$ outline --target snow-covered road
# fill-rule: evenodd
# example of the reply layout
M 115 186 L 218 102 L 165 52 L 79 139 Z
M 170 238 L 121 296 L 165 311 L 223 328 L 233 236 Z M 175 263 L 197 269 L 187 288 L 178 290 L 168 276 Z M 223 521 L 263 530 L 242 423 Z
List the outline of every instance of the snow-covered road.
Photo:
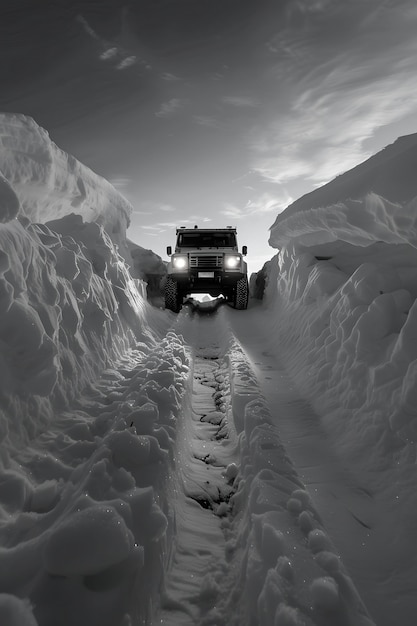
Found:
M 399 556 L 395 547 L 389 549 L 389 528 L 379 501 L 352 468 L 346 468 L 336 454 L 313 409 L 296 388 L 275 348 L 271 349 L 269 330 L 259 305 L 241 313 L 225 305 L 213 311 L 185 306 L 178 316 L 154 309 L 148 340 L 132 350 L 57 418 L 54 428 L 44 432 L 15 456 L 11 469 L 0 485 L 4 499 L 9 494 L 11 517 L 0 525 L 4 562 L 9 564 L 1 580 L 3 589 L 29 593 L 39 625 L 88 626 L 143 624 L 174 626 L 274 626 L 280 624 L 295 626 L 391 626 L 396 615 L 403 615 L 403 625 L 410 625 L 415 603 L 404 582 L 405 570 L 393 580 L 389 573 Z M 39 484 L 24 504 L 17 499 L 17 467 Z
M 228 313 L 235 334 L 241 342 L 267 403 L 285 449 L 312 499 L 326 530 L 332 538 L 362 597 L 378 624 L 393 623 L 386 619 L 386 612 L 378 610 L 382 605 L 380 594 L 375 588 L 375 561 L 369 558 L 368 548 L 377 512 L 377 505 L 368 490 L 351 468 L 347 468 L 334 452 L 331 441 L 321 426 L 319 417 L 303 398 L 286 371 L 283 361 L 270 347 L 264 324 L 260 324 L 262 312 L 258 309 L 251 309 L 246 318 Z M 246 332 L 250 325 L 251 333 Z
M 356 517 L 354 500 L 361 496 L 351 477 L 340 467 L 314 426 L 305 429 L 306 422 L 315 420 L 312 411 L 295 390 L 284 369 L 267 350 L 267 335 L 262 333 L 260 310 L 252 310 L 243 315 L 225 306 L 210 314 L 185 306 L 173 327 L 188 347 L 192 374 L 191 397 L 183 403 L 178 425 L 175 452 L 176 471 L 172 478 L 171 502 L 175 511 L 176 525 L 166 577 L 161 611 L 156 612 L 154 624 L 184 625 L 188 624 L 235 625 L 250 624 L 372 624 L 364 606 L 334 543 L 340 533 L 353 533 L 361 546 L 368 535 L 367 523 Z M 328 511 L 329 497 L 325 489 L 340 494 Z
M 404 512 L 399 501 L 400 486 L 396 491 L 395 474 L 392 470 L 373 472 L 346 463 L 342 456 L 337 454 L 337 443 L 322 427 L 320 417 L 303 397 L 302 390 L 297 389 L 285 366 L 285 361 L 276 345 L 271 348 L 271 333 L 259 307 L 254 307 L 243 317 L 226 308 L 226 313 L 234 333 L 241 343 L 269 408 L 283 445 L 312 500 L 324 527 L 334 543 L 368 610 L 378 626 L 390 626 L 398 620 L 403 624 L 412 624 L 417 610 L 417 604 L 412 584 L 415 559 L 409 553 L 408 541 L 409 523 L 403 539 L 399 529 L 400 520 L 405 521 Z M 405 479 L 399 475 L 399 484 Z
M 167 574 L 161 614 L 157 616 L 156 623 L 171 625 L 195 625 L 215 606 L 226 561 L 227 530 L 222 524 L 229 511 L 228 503 L 233 492 L 231 484 L 236 474 L 233 470 L 237 454 L 237 439 L 228 407 L 230 403 L 229 368 L 224 356 L 224 351 L 215 332 L 219 328 L 209 320 L 199 320 L 195 317 L 185 320 L 183 315 L 179 324 L 185 332 L 190 347 L 192 378 L 191 394 L 184 403 L 176 437 L 175 472 L 172 478 L 175 488 L 172 493 L 175 513 L 175 535 L 173 542 L 172 564 Z M 203 329 L 202 336 L 195 332 Z

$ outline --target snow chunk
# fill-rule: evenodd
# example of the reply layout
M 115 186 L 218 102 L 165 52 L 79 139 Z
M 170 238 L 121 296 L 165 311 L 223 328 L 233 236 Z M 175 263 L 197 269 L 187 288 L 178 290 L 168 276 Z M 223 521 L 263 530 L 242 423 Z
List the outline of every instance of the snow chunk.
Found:
M 138 435 L 146 435 L 152 433 L 155 425 L 159 418 L 158 406 L 152 402 L 147 402 L 134 410 L 127 418 L 135 429 Z
M 339 601 L 339 593 L 338 586 L 335 580 L 331 577 L 324 577 L 316 578 L 310 586 L 314 607 L 324 610 L 332 610 L 338 607 Z
M 134 548 L 134 538 L 123 519 L 112 506 L 104 504 L 98 504 L 74 513 L 67 518 L 52 531 L 47 541 L 44 551 L 44 561 L 47 571 L 51 574 L 64 576 L 77 575 L 93 575 L 107 568 L 128 558 Z
M 38 623 L 32 612 L 29 602 L 12 595 L 2 593 L 0 596 L 0 623 L 3 626 L 38 626 Z
M 280 603 L 276 611 L 275 617 L 274 626 L 303 626 L 305 622 L 302 618 L 298 609 L 292 607 L 283 603 Z
M 319 529 L 314 529 L 309 533 L 308 538 L 308 544 L 313 553 L 324 551 L 331 551 L 332 546 L 328 537 L 324 531 Z
M 225 477 L 228 482 L 232 482 L 235 479 L 239 472 L 239 469 L 236 463 L 230 463 L 226 468 L 224 472 Z

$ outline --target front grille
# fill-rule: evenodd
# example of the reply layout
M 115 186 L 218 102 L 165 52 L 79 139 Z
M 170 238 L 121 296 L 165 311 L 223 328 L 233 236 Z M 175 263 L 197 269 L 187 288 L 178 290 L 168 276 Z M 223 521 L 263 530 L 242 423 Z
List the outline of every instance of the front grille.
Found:
M 190 268 L 207 269 L 221 268 L 223 265 L 223 255 L 200 255 L 202 256 L 194 255 L 190 255 L 189 261 L 190 265 Z

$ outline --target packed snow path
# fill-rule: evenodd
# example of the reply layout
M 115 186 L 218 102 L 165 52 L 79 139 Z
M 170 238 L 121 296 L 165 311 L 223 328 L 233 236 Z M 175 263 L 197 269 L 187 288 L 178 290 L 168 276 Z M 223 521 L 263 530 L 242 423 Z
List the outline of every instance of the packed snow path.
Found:
M 259 309 L 238 312 L 224 305 L 210 315 L 185 306 L 179 315 L 153 310 L 153 331 L 81 396 L 76 403 L 59 414 L 53 427 L 32 440 L 28 448 L 19 450 L 1 484 L 2 497 L 9 500 L 0 527 L 3 564 L 0 582 L 10 607 L 19 597 L 29 597 L 38 626 L 128 626 L 132 625 L 205 626 L 373 626 L 368 610 L 379 626 L 391 626 L 397 607 L 390 594 L 376 600 L 377 578 L 386 574 L 386 568 L 375 569 L 375 548 L 369 552 L 375 508 L 371 496 L 337 460 L 318 427 L 318 419 L 293 386 L 280 362 L 268 352 L 268 332 Z M 18 625 L 35 626 L 30 616 Z M 386 547 L 379 541 L 380 561 Z M 23 473 L 31 478 L 23 484 Z
M 264 395 L 249 356 L 234 335 L 234 325 L 239 335 L 239 316 L 225 306 L 215 313 L 199 315 L 186 307 L 178 317 L 175 329 L 189 346 L 193 372 L 192 399 L 184 404 L 178 428 L 175 459 L 176 471 L 172 478 L 171 503 L 175 512 L 176 526 L 166 575 L 162 606 L 153 623 L 180 626 L 203 624 L 220 626 L 245 624 L 261 626 L 270 624 L 359 626 L 372 623 L 356 589 L 322 524 L 308 493 L 286 454 L 271 416 L 268 404 L 279 414 L 288 403 L 288 390 L 281 390 L 282 398 Z
M 215 579 L 213 573 L 225 564 L 225 533 L 221 523 L 228 510 L 227 504 L 233 491 L 227 476 L 227 467 L 231 467 L 236 455 L 236 436 L 227 408 L 230 397 L 227 362 L 221 356 L 222 350 L 216 339 L 205 332 L 202 345 L 195 336 L 192 342 L 193 379 L 191 403 L 184 407 L 183 418 L 177 433 L 176 467 L 178 475 L 173 481 L 178 484 L 175 489 L 176 532 L 173 562 L 166 585 L 163 603 L 164 609 L 158 620 L 159 624 L 191 626 L 200 622 L 202 616 L 213 608 L 217 596 Z
M 245 320 L 235 315 L 232 319 L 234 331 L 243 344 L 263 393 L 269 405 L 282 442 L 287 452 L 309 493 L 328 533 L 332 538 L 369 609 L 373 608 L 372 615 L 379 614 L 378 624 L 393 623 L 387 617 L 380 595 L 376 589 L 375 580 L 380 574 L 380 569 L 376 571 L 374 558 L 370 558 L 369 547 L 377 506 L 366 486 L 361 484 L 350 469 L 344 466 L 333 451 L 331 442 L 321 427 L 319 418 L 308 403 L 302 398 L 289 377 L 282 362 L 275 353 L 269 350 L 267 337 L 258 323 L 259 310 L 251 310 Z M 251 335 L 247 333 L 248 323 L 252 330 Z
M 391 493 L 384 493 L 387 486 L 395 490 L 395 472 L 357 472 L 355 466 L 347 466 L 337 453 L 335 443 L 324 431 L 319 417 L 295 387 L 287 372 L 276 345 L 270 346 L 270 331 L 265 324 L 259 323 L 262 312 L 255 307 L 247 312 L 244 318 L 226 310 L 235 335 L 241 342 L 268 405 L 284 447 L 308 492 L 327 532 L 336 546 L 367 608 L 378 626 L 391 626 L 399 620 L 401 624 L 412 626 L 417 610 L 417 602 L 409 581 L 413 579 L 414 558 L 410 558 L 408 545 L 395 533 L 401 512 L 392 507 Z

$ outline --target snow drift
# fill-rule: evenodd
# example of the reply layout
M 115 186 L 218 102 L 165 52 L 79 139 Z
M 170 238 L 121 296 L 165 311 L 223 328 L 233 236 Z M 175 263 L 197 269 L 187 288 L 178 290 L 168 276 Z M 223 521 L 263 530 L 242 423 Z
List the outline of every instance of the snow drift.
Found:
M 166 268 L 160 257 L 150 250 L 146 250 L 127 240 L 126 233 L 133 208 L 129 202 L 105 179 L 62 150 L 51 140 L 47 131 L 37 125 L 32 118 L 22 115 L 0 113 L 0 196 L 2 200 L 0 207 L 0 222 L 5 223 L 17 216 L 28 218 L 31 222 L 43 224 L 73 214 L 81 216 L 83 222 L 89 223 L 93 222 L 103 227 L 120 254 L 131 268 L 131 275 L 135 278 L 143 279 L 150 285 L 152 295 L 158 295 L 159 282 L 166 273 Z
M 311 208 L 306 208 L 308 196 L 278 216 L 271 229 L 270 244 L 281 251 L 271 264 L 267 287 L 269 305 L 276 308 L 277 320 L 276 331 L 287 347 L 287 357 L 300 384 L 324 417 L 326 424 L 350 459 L 359 457 L 363 464 L 374 468 L 384 464 L 392 465 L 400 452 L 407 458 L 415 459 L 415 444 L 417 433 L 417 415 L 415 390 L 417 386 L 416 318 L 417 312 L 417 198 L 412 198 L 407 202 L 393 202 L 372 192 L 359 199 L 340 197 L 338 203 L 318 204 L 335 192 L 330 185 L 310 194 Z M 389 166 L 395 171 L 401 171 L 406 192 L 413 190 L 416 138 L 403 139 L 390 150 Z M 371 170 L 368 162 L 345 175 L 346 179 L 359 180 L 369 188 L 374 180 L 386 174 L 386 161 L 380 156 Z M 395 177 L 386 177 L 384 183 L 388 195 L 394 197 L 398 182 Z M 404 152 L 399 145 L 409 147 Z
M 398 138 L 393 144 L 388 146 L 362 163 L 315 190 L 302 196 L 285 209 L 285 219 L 296 212 L 334 205 L 347 199 L 357 200 L 363 198 L 369 193 L 373 193 L 393 202 L 407 203 L 417 195 L 417 180 L 415 174 L 415 165 L 417 158 L 417 133 Z M 282 218 L 278 216 L 274 225 L 280 222 Z
M 417 244 L 416 199 L 404 205 L 391 202 L 373 193 L 360 200 L 347 200 L 338 204 L 280 216 L 271 232 L 271 243 L 282 250 L 272 266 L 270 277 L 270 295 L 279 309 L 280 327 L 276 330 L 284 336 L 287 323 L 291 339 L 305 356 L 296 375 L 303 383 L 304 390 L 326 414 L 327 425 L 339 434 L 340 442 L 355 456 L 360 448 L 371 447 L 371 452 L 362 451 L 367 463 L 380 465 L 401 448 L 406 455 L 413 454 L 417 423 L 413 395 L 416 384 L 415 318 L 416 314 Z
M 150 550 L 163 552 L 167 519 L 152 488 L 161 478 L 160 462 L 165 458 L 186 372 L 184 350 L 175 334 L 159 341 L 168 324 L 146 301 L 144 281 L 133 278 L 119 249 L 127 249 L 125 230 L 128 224 L 130 204 L 108 183 L 57 148 L 33 121 L 23 116 L 3 115 L 1 119 L 0 254 L 0 561 L 0 622 L 6 624 L 115 625 L 129 612 L 141 621 L 149 611 L 161 571 L 154 572 L 154 585 L 144 584 L 144 563 Z M 130 602 L 139 583 L 143 599 L 132 608 Z M 159 376 L 148 380 L 146 365 L 149 359 L 149 369 L 160 367 Z M 174 357 L 178 361 L 177 376 L 165 370 Z M 133 377 L 135 366 L 140 362 L 141 376 Z M 147 268 L 137 266 L 143 277 Z
M 377 623 L 413 623 L 415 609 L 408 589 L 416 583 L 417 560 L 411 546 L 414 542 L 414 527 L 417 433 L 417 195 L 415 171 L 417 135 L 401 139 L 368 161 L 294 203 L 279 215 L 271 228 L 270 244 L 279 251 L 267 267 L 264 307 L 270 330 L 272 349 L 281 354 L 300 392 L 312 405 L 334 453 L 354 473 L 380 510 L 370 526 L 369 536 L 374 546 L 365 554 L 373 554 L 375 567 L 385 571 L 379 595 L 391 597 Z M 384 557 L 378 566 L 378 553 Z
M 103 226 L 114 242 L 124 243 L 126 238 L 126 229 L 129 224 L 132 208 L 130 204 L 111 184 L 55 145 L 51 140 L 46 130 L 38 126 L 32 118 L 22 115 L 0 114 L 0 170 L 3 176 L 3 186 L 8 187 L 11 196 L 14 190 L 17 199 L 11 207 L 11 200 L 5 205 L 2 201 L 1 221 L 7 221 L 18 214 L 27 216 L 32 222 L 44 223 L 51 219 L 58 219 L 71 213 L 81 214 L 85 222 L 96 222 Z

